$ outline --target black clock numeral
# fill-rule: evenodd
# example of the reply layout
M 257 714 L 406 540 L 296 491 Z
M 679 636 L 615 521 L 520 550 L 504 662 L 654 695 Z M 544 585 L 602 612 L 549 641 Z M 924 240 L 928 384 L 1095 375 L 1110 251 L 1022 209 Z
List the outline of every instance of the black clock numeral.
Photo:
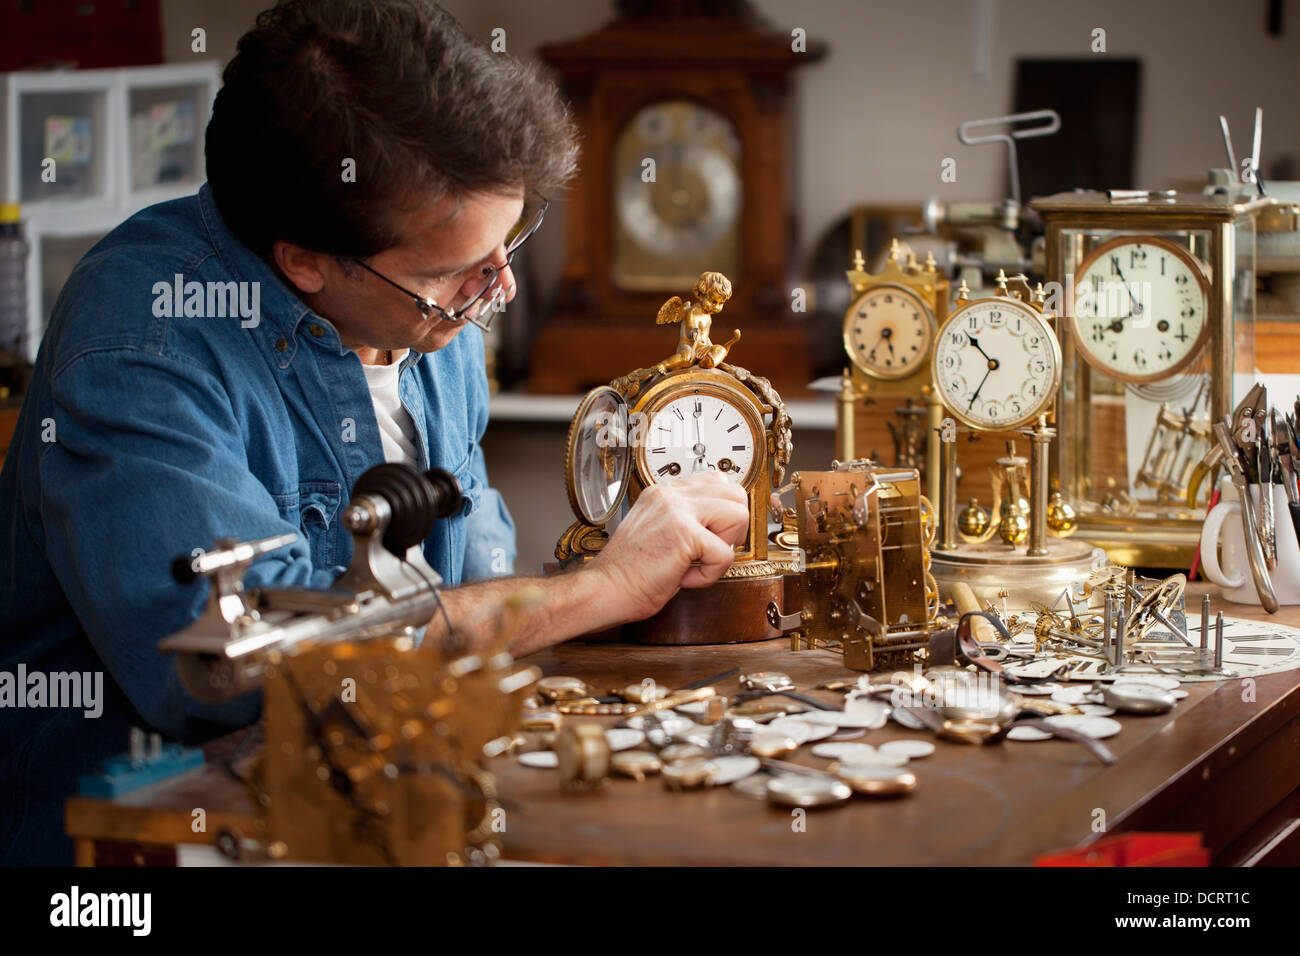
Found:
M 667 447 L 659 447 L 657 448 L 652 448 L 651 453 L 656 455 L 663 454 L 667 453 Z
M 1120 275 L 1121 273 L 1118 256 L 1110 256 L 1110 271 L 1112 275 Z
M 1104 333 L 1106 326 L 1098 323 L 1094 323 L 1091 337 L 1094 342 L 1102 342 L 1104 339 Z
M 1185 342 L 1189 337 L 1185 331 L 1184 323 L 1179 323 L 1179 333 L 1174 337 L 1181 341 Z
M 1167 256 L 1162 256 L 1160 263 L 1160 275 L 1163 276 L 1167 273 L 1165 271 L 1166 268 Z
M 1147 359 L 1142 349 L 1139 348 L 1134 351 L 1134 363 L 1139 368 L 1145 368 L 1147 365 Z
M 684 421 L 684 415 L 679 408 L 675 408 L 671 411 L 677 416 L 679 420 Z
M 740 427 L 740 423 L 737 423 L 727 429 L 728 434 L 729 433 L 735 430 Z
M 731 451 L 743 451 L 747 450 L 747 446 L 743 444 L 739 445 L 735 445 L 731 446 Z

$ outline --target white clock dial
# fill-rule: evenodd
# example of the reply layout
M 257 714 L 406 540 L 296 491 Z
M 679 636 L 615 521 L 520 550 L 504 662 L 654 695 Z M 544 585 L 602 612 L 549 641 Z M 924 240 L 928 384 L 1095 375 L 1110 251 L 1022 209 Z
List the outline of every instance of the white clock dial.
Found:
M 642 458 L 645 475 L 653 484 L 695 474 L 711 472 L 721 473 L 742 484 L 747 484 L 752 476 L 761 436 L 755 432 L 749 418 L 730 402 L 718 396 L 693 392 L 667 402 L 650 415 L 642 441 Z
M 1104 243 L 1086 257 L 1076 278 L 1072 328 L 1074 339 L 1084 359 L 1093 367 L 1123 382 L 1142 383 L 1163 379 L 1183 369 L 1196 357 L 1208 336 L 1208 283 L 1201 267 L 1191 255 L 1173 243 L 1154 237 L 1128 237 Z
M 845 318 L 844 335 L 845 347 L 851 359 L 865 374 L 884 379 L 899 379 L 916 372 L 928 358 L 933 339 L 933 326 L 928 308 L 916 294 L 900 286 L 882 285 L 868 290 L 854 302 Z
M 998 297 L 973 301 L 953 314 L 939 333 L 933 360 L 934 381 L 943 400 L 957 418 L 972 427 L 986 429 L 1011 429 L 1032 421 L 1052 401 L 1059 379 L 1061 362 L 1059 344 L 1049 326 L 1039 313 L 1014 299 Z

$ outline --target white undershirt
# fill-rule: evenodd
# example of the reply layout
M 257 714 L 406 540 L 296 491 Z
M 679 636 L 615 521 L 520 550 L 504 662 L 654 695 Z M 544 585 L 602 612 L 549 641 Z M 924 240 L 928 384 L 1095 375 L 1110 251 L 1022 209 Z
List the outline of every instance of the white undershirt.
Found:
M 386 462 L 403 462 L 419 468 L 419 456 L 416 427 L 410 415 L 402 405 L 399 390 L 399 378 L 401 363 L 407 351 L 395 352 L 392 365 L 362 365 L 370 391 L 379 429 Z

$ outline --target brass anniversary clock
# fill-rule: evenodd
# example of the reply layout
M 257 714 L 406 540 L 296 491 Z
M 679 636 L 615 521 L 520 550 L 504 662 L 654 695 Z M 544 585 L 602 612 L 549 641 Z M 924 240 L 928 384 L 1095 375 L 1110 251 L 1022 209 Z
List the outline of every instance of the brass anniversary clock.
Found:
M 963 281 L 954 311 L 939 330 L 931 364 L 934 390 L 950 415 L 939 427 L 941 441 L 939 531 L 933 550 L 932 570 L 942 592 L 958 582 L 968 584 L 982 601 L 1007 593 L 1013 602 L 1051 604 L 1063 589 L 1085 579 L 1101 556 L 1084 543 L 1062 540 L 1074 531 L 1069 512 L 1061 502 L 1049 502 L 1049 445 L 1056 432 L 1048 420 L 1061 381 L 1063 353 L 1047 312 L 1042 285 L 1032 291 L 1024 275 L 1009 278 L 1000 272 L 994 296 L 972 300 Z M 961 430 L 981 432 L 1017 432 L 1029 440 L 1030 458 L 1018 456 L 1012 441 L 991 474 L 994 494 L 991 518 L 979 523 L 956 511 L 956 449 Z
M 557 542 L 556 557 L 563 569 L 598 555 L 625 500 L 632 504 L 650 486 L 708 472 L 724 476 L 746 489 L 751 519 L 745 541 L 737 546 L 735 562 L 721 580 L 708 589 L 682 591 L 651 620 L 624 627 L 624 638 L 651 643 L 720 643 L 766 639 L 782 633 L 768 623 L 767 604 L 789 605 L 784 593 L 795 565 L 796 553 L 768 547 L 767 525 L 773 487 L 782 483 L 791 452 L 791 423 L 781 399 L 768 380 L 723 360 L 742 336 L 737 329 L 724 344 L 711 339 L 712 319 L 731 295 L 731 284 L 722 273 L 705 272 L 696 280 L 690 302 L 674 296 L 659 309 L 657 325 L 680 324 L 678 351 L 658 364 L 636 370 L 586 394 L 571 423 L 566 454 L 566 487 L 576 521 Z
M 1192 473 L 1212 444 L 1211 425 L 1228 413 L 1254 381 L 1255 237 L 1261 214 L 1277 208 L 1273 200 L 1197 194 L 1143 195 L 1136 199 L 1113 198 L 1107 193 L 1077 191 L 1034 201 L 1046 224 L 1047 275 L 1052 300 L 1063 318 L 1063 383 L 1057 417 L 1060 433 L 1055 461 L 1062 491 L 1078 508 L 1079 536 L 1106 549 L 1111 559 L 1122 565 L 1187 568 L 1192 562 L 1212 481 L 1207 481 L 1187 500 Z
M 842 462 L 858 458 L 860 425 L 868 419 L 867 404 L 881 397 L 907 400 L 896 412 L 899 421 L 887 422 L 896 447 L 895 465 L 920 469 L 930 500 L 938 500 L 938 429 L 942 406 L 930 385 L 930 361 L 935 341 L 937 323 L 946 319 L 949 295 L 948 280 L 937 271 L 932 255 L 922 267 L 910 256 L 904 266 L 897 238 L 893 240 L 881 274 L 868 274 L 860 251 L 854 255 L 853 268 L 845 272 L 854 296 L 843 322 L 843 344 L 850 364 L 842 376 L 837 411 L 837 454 Z

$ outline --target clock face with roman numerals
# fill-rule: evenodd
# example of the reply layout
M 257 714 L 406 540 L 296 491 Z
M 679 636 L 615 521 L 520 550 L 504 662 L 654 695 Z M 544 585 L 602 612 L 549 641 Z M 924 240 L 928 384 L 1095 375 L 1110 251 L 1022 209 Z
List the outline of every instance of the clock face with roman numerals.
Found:
M 892 381 L 909 376 L 923 367 L 929 356 L 934 337 L 933 322 L 929 309 L 915 293 L 899 285 L 881 285 L 869 289 L 855 301 L 846 315 L 844 329 L 844 344 L 850 359 L 866 375 Z
M 760 422 L 719 391 L 695 386 L 647 410 L 647 418 L 638 453 L 638 466 L 647 484 L 669 481 L 699 473 L 719 473 L 746 487 L 755 476 L 755 464 L 763 458 L 758 449 L 765 438 Z
M 1099 245 L 1082 261 L 1076 279 L 1070 325 L 1074 341 L 1083 358 L 1096 369 L 1120 381 L 1137 384 L 1162 380 L 1182 370 L 1196 358 L 1209 335 L 1208 310 L 1210 287 L 1202 265 L 1181 246 L 1160 237 L 1122 237 Z
M 1032 307 L 1010 297 L 997 296 L 968 302 L 951 315 L 938 334 L 933 361 L 933 381 L 944 403 L 960 421 L 976 429 L 1009 430 L 1030 423 L 1051 403 L 1060 381 L 1061 359 L 1059 343 L 1043 316 Z

